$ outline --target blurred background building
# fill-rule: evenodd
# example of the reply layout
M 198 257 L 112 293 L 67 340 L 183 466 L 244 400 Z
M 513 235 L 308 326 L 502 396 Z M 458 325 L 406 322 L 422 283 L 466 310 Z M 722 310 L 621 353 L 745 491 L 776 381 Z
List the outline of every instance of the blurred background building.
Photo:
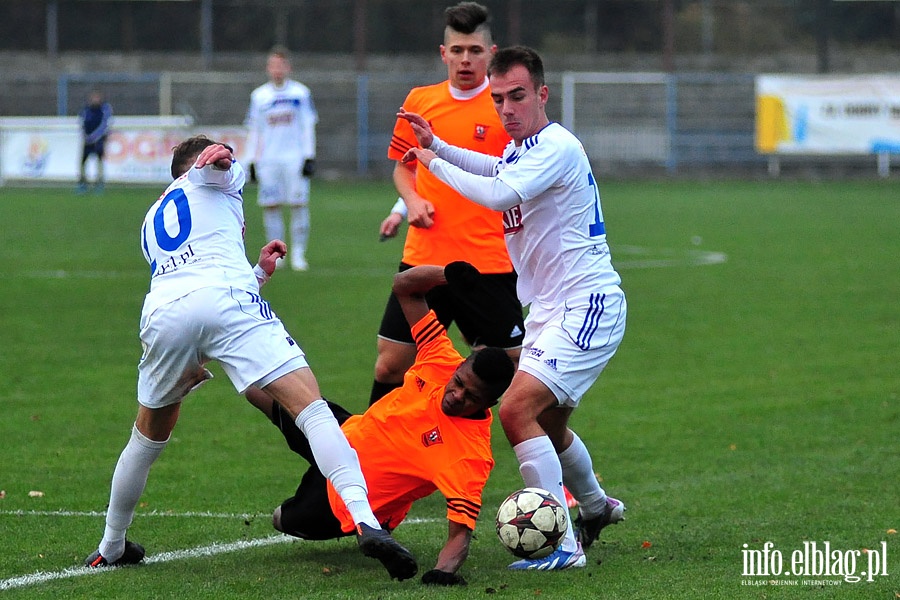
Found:
M 294 53 L 294 76 L 311 87 L 320 115 L 319 160 L 325 173 L 382 176 L 391 170 L 385 152 L 397 109 L 411 86 L 440 81 L 447 75 L 438 55 L 445 9 L 453 0 L 3 0 L 0 36 L 0 117 L 75 116 L 90 88 L 101 87 L 119 115 L 185 115 L 198 127 L 241 126 L 252 89 L 265 81 L 264 58 L 269 47 L 282 43 Z M 550 116 L 577 129 L 600 173 L 766 172 L 767 159 L 754 146 L 755 101 L 754 86 L 758 74 L 900 74 L 900 2 L 887 0 L 481 0 L 493 13 L 493 30 L 499 46 L 520 43 L 535 47 L 544 55 L 551 92 Z M 830 166 L 839 169 L 872 168 L 873 158 L 841 157 Z

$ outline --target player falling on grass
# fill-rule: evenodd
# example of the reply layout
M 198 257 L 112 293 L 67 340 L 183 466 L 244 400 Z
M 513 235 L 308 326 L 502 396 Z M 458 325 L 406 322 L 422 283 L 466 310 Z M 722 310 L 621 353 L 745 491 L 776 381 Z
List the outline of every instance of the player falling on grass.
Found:
M 361 415 L 352 415 L 336 404 L 329 405 L 359 458 L 361 469 L 369 485 L 369 501 L 378 520 L 388 529 L 394 529 L 406 516 L 413 502 L 438 490 L 445 496 L 449 538 L 438 556 L 434 568 L 422 575 L 422 583 L 441 585 L 466 584 L 458 572 L 468 554 L 470 542 L 481 507 L 482 492 L 493 465 L 490 440 L 492 416 L 490 409 L 508 386 L 516 367 L 502 348 L 478 348 L 465 361 L 455 349 L 444 328 L 424 300 L 425 292 L 446 282 L 455 293 L 469 294 L 483 277 L 469 264 L 456 262 L 444 267 L 423 265 L 395 275 L 393 289 L 408 322 L 417 348 L 415 363 L 406 374 L 403 385 L 395 389 Z M 294 495 L 274 511 L 273 526 L 278 530 L 307 540 L 333 539 L 350 534 L 355 526 L 340 497 L 317 469 L 306 438 L 293 424 L 284 410 L 266 394 L 254 389 L 247 397 L 280 428 L 290 448 L 311 462 Z
M 404 119 L 397 119 L 387 157 L 394 160 L 393 181 L 408 210 L 409 225 L 399 270 L 425 264 L 442 266 L 458 260 L 469 262 L 486 275 L 480 296 L 463 304 L 442 285 L 429 292 L 428 303 L 445 326 L 455 323 L 469 345 L 486 345 L 504 348 L 514 360 L 518 358 L 524 331 L 522 309 L 515 292 L 516 276 L 503 240 L 502 215 L 469 201 L 423 168 L 400 160 L 408 149 L 418 143 L 413 132 Z M 460 146 L 498 156 L 509 140 L 491 103 L 486 74 L 488 61 L 495 50 L 490 29 L 490 14 L 485 7 L 474 2 L 462 2 L 446 9 L 443 43 L 440 47 L 441 59 L 447 65 L 448 79 L 441 83 L 411 89 L 403 104 L 406 109 L 423 115 L 440 135 Z M 378 334 L 376 359 L 370 405 L 404 381 L 404 374 L 415 358 L 415 346 L 396 298 L 391 295 L 387 302 Z M 386 225 L 381 234 L 396 234 L 397 229 Z
M 512 140 L 500 159 L 449 145 L 433 134 L 425 118 L 402 111 L 397 116 L 409 120 L 422 147 L 411 149 L 403 160 L 417 160 L 436 176 L 473 201 L 504 213 L 506 242 L 518 275 L 518 293 L 523 305 L 530 305 L 521 360 L 516 375 L 499 409 L 501 423 L 519 461 L 525 485 L 547 489 L 562 503 L 564 482 L 580 505 L 576 534 L 570 525 L 560 549 L 544 559 L 516 561 L 511 569 L 561 569 L 586 565 L 583 548 L 591 545 L 605 526 L 623 519 L 624 505 L 606 494 L 595 477 L 591 458 L 584 443 L 568 426 L 569 417 L 617 350 L 625 330 L 626 300 L 610 258 L 598 188 L 581 142 L 559 124 L 550 122 L 544 110 L 549 94 L 540 57 L 531 49 L 520 46 L 497 51 L 488 68 L 493 103 Z
M 197 135 L 174 148 L 171 172 L 175 180 L 149 209 L 141 230 L 142 249 L 151 269 L 150 289 L 144 301 L 140 324 L 140 337 L 144 351 L 139 364 L 137 417 L 130 438 L 119 459 L 113 475 L 105 531 L 97 551 L 85 560 L 88 567 L 122 566 L 142 561 L 145 549 L 125 538 L 152 465 L 166 446 L 178 418 L 182 398 L 213 375 L 203 366 L 210 360 L 218 361 L 236 389 L 243 394 L 252 385 L 263 389 L 280 404 L 292 425 L 304 433 L 320 468 L 334 486 L 351 514 L 360 550 L 384 564 L 392 578 L 404 579 L 414 576 L 418 568 L 412 555 L 381 528 L 367 500 L 367 488 L 356 456 L 323 398 L 304 354 L 259 292 L 259 284 L 267 279 L 287 249 L 283 241 L 272 240 L 261 249 L 258 267 L 251 267 L 245 255 L 242 192 L 246 173 L 234 159 L 231 148 Z

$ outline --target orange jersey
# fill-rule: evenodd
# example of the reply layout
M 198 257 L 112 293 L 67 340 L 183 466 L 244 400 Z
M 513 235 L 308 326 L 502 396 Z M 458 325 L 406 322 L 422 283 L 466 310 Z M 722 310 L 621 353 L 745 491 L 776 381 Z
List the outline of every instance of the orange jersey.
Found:
M 475 204 L 442 182 L 419 163 L 416 167 L 416 192 L 435 206 L 434 222 L 431 228 L 408 227 L 402 262 L 415 266 L 425 264 L 444 266 L 456 260 L 466 260 L 484 273 L 508 273 L 514 271 L 504 241 L 502 213 Z M 448 80 L 439 84 L 413 88 L 402 105 L 406 111 L 419 114 L 427 120 L 438 137 L 453 145 L 499 157 L 510 139 L 503 128 L 492 102 L 489 87 L 470 100 L 458 100 L 451 97 Z M 402 119 L 397 119 L 388 151 L 388 158 L 398 161 L 408 149 L 419 145 L 409 123 Z
M 447 519 L 473 529 L 481 507 L 481 495 L 494 463 L 491 450 L 491 410 L 481 419 L 449 417 L 440 408 L 445 386 L 463 359 L 454 347 L 432 310 L 411 329 L 417 346 L 416 362 L 406 374 L 403 385 L 387 394 L 361 415 L 351 416 L 341 427 L 358 456 L 362 472 L 368 484 L 368 499 L 378 521 L 393 529 L 405 518 L 413 502 L 438 490 L 446 497 Z M 356 525 L 341 499 L 329 481 L 328 493 L 332 511 L 339 520 L 344 532 L 351 532 Z

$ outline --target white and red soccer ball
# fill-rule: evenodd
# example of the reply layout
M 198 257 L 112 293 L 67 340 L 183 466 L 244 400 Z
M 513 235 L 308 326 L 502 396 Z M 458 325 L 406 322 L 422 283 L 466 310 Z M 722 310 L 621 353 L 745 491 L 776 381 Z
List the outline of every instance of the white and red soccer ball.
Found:
M 560 504 L 548 491 L 538 488 L 524 488 L 509 495 L 500 505 L 496 520 L 496 530 L 502 544 L 515 556 L 528 559 L 542 558 L 556 550 L 565 535 L 568 524 L 568 509 Z

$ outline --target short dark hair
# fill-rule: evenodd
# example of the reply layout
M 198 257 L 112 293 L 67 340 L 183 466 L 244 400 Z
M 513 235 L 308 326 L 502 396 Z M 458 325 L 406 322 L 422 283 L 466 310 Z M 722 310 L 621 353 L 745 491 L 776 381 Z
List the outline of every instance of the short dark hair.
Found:
M 514 67 L 519 65 L 524 66 L 529 73 L 532 81 L 537 89 L 545 84 L 544 69 L 542 60 L 536 51 L 526 46 L 513 46 L 498 50 L 492 57 L 487 70 L 488 78 L 495 74 L 502 75 L 506 74 Z
M 484 347 L 473 352 L 466 360 L 471 363 L 472 372 L 483 382 L 486 398 L 489 402 L 488 406 L 493 406 L 509 386 L 515 373 L 515 365 L 505 350 L 495 347 Z
M 196 160 L 198 156 L 206 147 L 220 143 L 213 140 L 204 135 L 200 134 L 187 139 L 182 142 L 173 148 L 173 156 L 171 166 L 171 176 L 176 179 L 188 171 Z M 234 151 L 229 145 L 223 144 L 227 149 Z
M 275 45 L 268 51 L 268 56 L 274 56 L 289 61 L 290 59 L 290 52 L 286 46 L 280 45 Z
M 445 10 L 446 26 L 459 33 L 466 34 L 471 34 L 480 29 L 487 30 L 489 38 L 490 30 L 490 12 L 486 7 L 478 3 L 466 1 L 468 2 L 461 2 L 453 6 L 449 7 Z

